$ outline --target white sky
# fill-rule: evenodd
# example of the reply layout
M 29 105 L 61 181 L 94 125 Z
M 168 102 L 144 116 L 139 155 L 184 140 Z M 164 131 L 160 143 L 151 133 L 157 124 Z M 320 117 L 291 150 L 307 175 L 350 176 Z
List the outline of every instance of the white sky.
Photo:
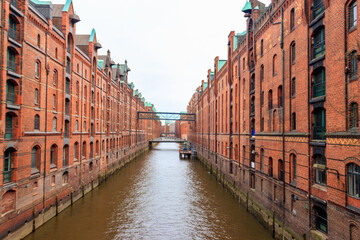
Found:
M 241 12 L 246 0 L 117 0 L 73 0 L 74 8 L 81 20 L 77 25 L 77 34 L 90 34 L 93 27 L 96 31 L 98 40 L 103 46 L 99 53 L 104 55 L 109 48 L 116 63 L 123 63 L 126 58 L 130 68 L 129 79 L 148 101 L 155 104 L 157 111 L 171 111 L 176 112 L 185 111 L 188 103 L 197 86 L 201 85 L 201 80 L 206 80 L 207 69 L 213 69 L 214 59 L 217 55 L 222 59 L 227 59 L 227 41 L 229 33 L 233 30 L 237 33 L 245 30 L 245 15 Z M 64 4 L 66 0 L 54 0 L 53 3 Z M 271 0 L 262 0 L 267 6 Z

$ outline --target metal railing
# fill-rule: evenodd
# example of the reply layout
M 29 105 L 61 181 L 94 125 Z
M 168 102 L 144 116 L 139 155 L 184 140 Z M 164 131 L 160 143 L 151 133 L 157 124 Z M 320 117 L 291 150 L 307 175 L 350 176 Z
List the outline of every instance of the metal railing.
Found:
M 318 140 L 325 140 L 325 135 L 326 131 L 325 127 L 321 126 L 314 126 L 313 133 L 313 139 Z
M 325 54 L 325 41 L 320 41 L 322 42 L 319 42 L 313 45 L 313 59 L 317 58 Z
M 7 68 L 12 71 L 15 72 L 16 72 L 17 68 L 17 66 L 15 62 L 16 61 L 8 60 L 7 61 Z
M 15 93 L 7 92 L 6 97 L 6 102 L 11 104 L 15 104 L 16 102 L 16 95 Z
M 3 174 L 3 183 L 8 183 L 12 181 L 12 171 L 13 173 L 12 169 L 8 171 L 4 171 Z
M 316 98 L 314 97 L 324 96 L 325 94 L 325 82 L 321 82 L 319 83 L 313 84 L 313 97 Z
M 8 32 L 8 36 L 15 40 L 17 40 L 17 33 L 16 29 L 10 28 L 9 28 Z
M 321 0 L 316 0 L 315 2 L 314 0 L 313 13 L 313 19 L 315 19 L 321 14 L 324 12 L 324 8 L 323 1 Z

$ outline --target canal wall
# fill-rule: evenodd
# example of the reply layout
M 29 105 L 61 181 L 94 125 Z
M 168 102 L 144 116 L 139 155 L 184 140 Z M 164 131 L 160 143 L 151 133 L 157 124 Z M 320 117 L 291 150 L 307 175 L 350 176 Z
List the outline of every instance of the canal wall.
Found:
M 107 167 L 105 171 L 99 172 L 95 178 L 89 178 L 81 183 L 79 187 L 72 185 L 69 183 L 66 188 L 62 191 L 47 197 L 46 200 L 34 203 L 32 207 L 20 213 L 10 221 L 7 227 L 8 231 L 0 235 L 0 239 L 10 240 L 17 239 L 22 239 L 31 233 L 51 219 L 59 214 L 64 210 L 99 186 L 115 173 L 132 161 L 149 150 L 148 143 L 137 145 L 134 149 L 129 149 L 128 154 L 123 156 L 118 159 L 114 159 Z
M 230 172 L 230 160 L 222 156 L 216 155 L 204 149 L 197 147 L 197 157 L 207 170 L 216 177 L 217 181 L 221 183 L 233 196 L 239 203 L 245 207 L 247 211 L 253 215 L 272 235 L 272 238 L 286 240 L 302 240 L 310 238 L 313 239 L 323 239 L 322 236 L 313 235 L 310 237 L 304 232 L 301 236 L 293 230 L 288 221 L 283 221 L 279 215 L 279 209 L 281 213 L 283 210 L 273 206 L 275 204 L 279 205 L 279 201 L 274 201 L 269 198 L 267 202 L 259 201 L 255 196 L 255 189 L 249 188 L 249 182 L 245 175 L 248 170 L 242 170 L 234 163 L 232 175 Z

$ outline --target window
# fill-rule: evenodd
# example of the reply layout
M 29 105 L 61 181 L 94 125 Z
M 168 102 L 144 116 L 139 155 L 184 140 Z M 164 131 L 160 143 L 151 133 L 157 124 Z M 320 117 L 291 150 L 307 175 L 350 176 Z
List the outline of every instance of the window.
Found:
M 294 98 L 296 95 L 296 78 L 292 78 L 291 83 L 291 96 Z
M 263 40 L 262 38 L 260 45 L 260 55 L 263 56 Z
M 55 116 L 53 119 L 53 131 L 56 132 L 57 130 L 57 119 Z
M 318 140 L 325 140 L 326 127 L 325 110 L 324 108 L 318 108 L 313 111 L 314 122 L 314 126 L 313 139 Z
M 349 128 L 358 128 L 359 126 L 359 120 L 358 116 L 359 116 L 358 108 L 358 104 L 354 102 L 352 103 L 351 103 L 349 111 L 349 118 L 350 122 L 349 124 Z
M 6 183 L 11 182 L 12 178 L 11 174 L 12 172 L 12 166 L 11 168 L 12 162 L 13 150 L 9 149 L 7 149 L 4 153 L 4 160 L 3 177 L 3 183 Z
M 275 54 L 273 58 L 273 76 L 277 75 L 277 55 Z
M 78 159 L 79 147 L 79 143 L 77 142 L 75 142 L 74 147 L 74 161 L 77 161 Z
M 350 29 L 357 26 L 357 1 L 355 1 L 349 5 L 349 27 Z
M 67 145 L 66 144 L 63 148 L 63 167 L 65 167 L 69 165 L 69 146 Z
M 83 127 L 83 131 L 86 132 L 86 121 L 84 121 Z
M 273 177 L 273 160 L 270 156 L 269 158 L 268 167 L 268 175 L 271 177 Z
M 57 72 L 55 69 L 53 72 L 53 85 L 55 86 L 57 83 Z
M 293 7 L 290 12 L 290 30 L 293 30 L 295 27 L 295 12 Z
M 250 167 L 254 169 L 255 167 L 255 145 L 251 145 L 250 158 Z
M 13 17 L 10 16 L 9 19 L 9 23 L 8 36 L 15 40 L 17 40 L 17 27 L 16 22 Z
M 41 70 L 40 69 L 41 65 L 39 61 L 36 61 L 35 64 L 35 76 L 36 78 L 40 78 L 40 72 Z
M 264 91 L 262 91 L 260 97 L 260 106 L 263 107 L 264 105 Z
M 76 95 L 79 95 L 79 83 L 77 80 L 76 85 Z
M 59 58 L 58 57 L 58 50 L 59 49 L 55 48 L 55 59 Z
M 13 80 L 7 80 L 6 85 L 6 102 L 10 104 L 15 104 L 16 102 L 16 96 L 15 91 L 16 85 L 11 81 Z
M 313 19 L 315 19 L 322 14 L 324 10 L 323 1 L 321 0 L 314 0 L 313 5 Z
M 56 167 L 57 161 L 57 147 L 55 144 L 51 146 L 50 157 L 50 167 Z
M 279 109 L 281 107 L 283 107 L 283 97 L 282 90 L 282 86 L 281 84 L 278 88 L 278 105 Z
M 57 95 L 53 94 L 53 109 L 56 109 L 56 96 Z
M 273 108 L 273 101 L 272 94 L 272 90 L 269 90 L 268 95 L 268 106 L 269 110 Z
M 39 103 L 39 95 L 38 97 L 39 93 L 38 95 L 38 90 L 36 87 L 35 92 L 35 100 L 34 98 L 35 102 L 35 105 L 38 105 Z
M 291 45 L 291 63 L 294 64 L 295 64 L 296 56 L 296 50 L 295 43 L 294 41 Z
M 37 47 L 40 48 L 41 42 L 41 38 L 39 33 L 37 36 Z
M 294 111 L 291 116 L 291 130 L 296 130 L 296 114 Z
M 5 126 L 5 134 L 4 138 L 7 139 L 12 139 L 14 134 L 13 133 L 13 115 L 10 113 L 6 113 Z
M 356 51 L 354 51 L 351 53 L 350 60 L 350 78 L 356 78 L 358 74 L 358 55 Z
M 70 132 L 69 121 L 67 120 L 65 120 L 65 124 L 64 135 L 65 138 L 69 138 L 70 134 Z
M 325 79 L 325 70 L 324 68 L 320 68 L 316 70 L 313 75 L 312 88 L 312 97 L 314 98 L 318 97 L 326 95 L 325 94 L 325 86 L 326 88 Z
M 245 64 L 246 66 L 245 62 L 245 58 L 243 58 L 243 70 L 245 70 Z
M 84 158 L 86 158 L 86 142 L 84 141 L 83 143 L 82 156 Z
M 326 158 L 322 155 L 319 154 L 314 156 L 315 160 L 315 166 L 314 164 L 315 174 L 315 183 L 323 185 L 326 185 L 327 181 L 326 166 Z
M 297 177 L 297 161 L 296 156 L 295 154 L 291 154 L 290 157 L 291 170 L 290 174 L 291 174 L 290 178 L 290 182 L 295 182 Z
M 353 163 L 352 163 L 347 166 L 347 176 L 348 194 L 349 196 L 359 198 L 360 196 L 360 167 L 357 165 Z
M 66 115 L 70 115 L 70 103 L 69 99 L 66 99 L 65 102 L 65 113 Z
M 66 73 L 70 74 L 71 72 L 71 63 L 70 58 L 67 58 L 66 61 Z
M 40 148 L 37 146 L 36 146 L 32 148 L 31 155 L 31 167 L 32 173 L 38 172 L 40 163 Z
M 278 162 L 278 178 L 280 181 L 284 181 L 284 165 L 283 160 L 279 159 Z
M 75 123 L 75 130 L 77 133 L 78 129 L 78 120 L 76 120 Z
M 326 210 L 325 210 L 321 207 L 316 206 L 315 208 L 314 206 L 315 218 L 316 229 L 322 232 L 327 233 L 327 215 Z
M 264 172 L 264 165 L 265 164 L 264 160 L 265 162 L 264 149 L 261 149 L 260 152 L 260 171 L 263 172 Z
M 16 55 L 15 51 L 9 48 L 8 47 L 7 54 L 7 68 L 11 71 L 16 72 L 17 70 L 16 59 Z
M 40 128 L 40 118 L 38 114 L 36 114 L 34 118 L 34 130 L 39 130 Z
M 325 54 L 325 38 L 324 27 L 322 27 L 316 31 L 313 36 L 313 46 L 312 44 L 313 52 L 313 59 L 315 59 Z

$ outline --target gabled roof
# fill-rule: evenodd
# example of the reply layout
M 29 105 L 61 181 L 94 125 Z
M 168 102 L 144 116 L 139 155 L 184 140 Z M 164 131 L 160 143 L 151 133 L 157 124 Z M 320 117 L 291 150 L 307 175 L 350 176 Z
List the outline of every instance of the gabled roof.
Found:
M 64 7 L 64 5 L 62 4 L 53 4 L 53 17 L 57 18 L 61 18 L 62 16 L 62 10 Z

